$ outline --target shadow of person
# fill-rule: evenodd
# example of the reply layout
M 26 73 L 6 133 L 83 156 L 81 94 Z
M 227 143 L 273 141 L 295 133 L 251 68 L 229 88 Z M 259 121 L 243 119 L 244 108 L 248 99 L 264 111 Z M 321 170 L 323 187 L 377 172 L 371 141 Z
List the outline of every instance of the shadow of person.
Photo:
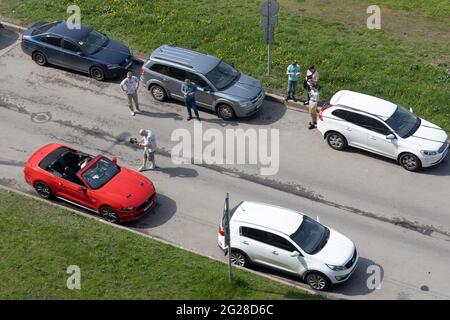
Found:
M 159 171 L 161 172 L 169 175 L 169 177 L 194 178 L 193 177 L 198 177 L 198 172 L 194 169 L 184 167 L 180 167 L 166 168 L 157 167 L 153 170 L 155 171 Z
M 183 117 L 177 113 L 165 112 L 153 112 L 142 110 L 142 106 L 140 107 L 141 111 L 136 114 L 150 117 L 159 118 L 171 118 L 178 121 L 183 120 Z
M 169 221 L 173 217 L 177 210 L 176 202 L 172 199 L 162 194 L 157 193 L 157 204 L 150 213 L 146 215 L 142 218 L 138 220 L 124 224 L 128 227 L 139 229 L 154 228 L 163 225 Z
M 0 27 L 0 50 L 1 50 L 8 47 L 14 43 L 19 39 L 19 34 L 11 30 Z

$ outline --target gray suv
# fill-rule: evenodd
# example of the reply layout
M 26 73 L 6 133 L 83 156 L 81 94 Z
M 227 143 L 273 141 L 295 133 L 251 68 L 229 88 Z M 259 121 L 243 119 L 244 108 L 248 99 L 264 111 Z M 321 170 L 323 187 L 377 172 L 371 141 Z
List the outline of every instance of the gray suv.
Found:
M 182 84 L 187 77 L 199 87 L 196 96 L 197 105 L 214 111 L 219 117 L 228 120 L 238 117 L 244 117 L 256 113 L 260 108 L 263 102 L 265 94 L 260 81 L 238 71 L 233 67 L 217 57 L 188 49 L 164 44 L 153 52 L 142 68 L 141 81 L 150 91 L 153 97 L 159 101 L 163 101 L 169 97 L 179 100 L 184 100 L 181 90 Z

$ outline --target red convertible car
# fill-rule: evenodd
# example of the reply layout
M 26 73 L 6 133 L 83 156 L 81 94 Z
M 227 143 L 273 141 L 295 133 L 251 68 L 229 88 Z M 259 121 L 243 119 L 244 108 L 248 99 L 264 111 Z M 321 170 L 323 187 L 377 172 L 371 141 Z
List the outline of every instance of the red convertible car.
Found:
M 45 199 L 58 198 L 89 210 L 98 213 L 106 220 L 110 222 L 126 222 L 138 219 L 152 210 L 156 203 L 156 192 L 152 182 L 143 175 L 124 167 L 117 165 L 117 158 L 108 159 L 101 154 L 95 157 L 69 147 L 58 144 L 48 144 L 36 151 L 28 160 L 24 169 L 24 174 L 26 182 L 35 188 L 38 194 Z

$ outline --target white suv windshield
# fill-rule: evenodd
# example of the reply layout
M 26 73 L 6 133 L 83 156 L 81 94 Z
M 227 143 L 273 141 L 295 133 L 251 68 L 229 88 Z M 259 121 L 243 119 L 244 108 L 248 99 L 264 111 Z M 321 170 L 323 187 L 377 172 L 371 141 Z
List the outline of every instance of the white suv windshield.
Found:
M 307 254 L 314 254 L 320 251 L 324 247 L 328 240 L 330 231 L 329 229 L 312 219 L 306 216 L 304 216 L 303 220 L 297 231 L 290 236 L 291 239 L 304 250 Z
M 415 115 L 408 111 L 404 108 L 398 105 L 396 111 L 392 115 L 392 116 L 385 121 L 397 134 L 404 138 L 411 136 L 417 130 L 421 123 L 420 118 L 416 117 Z
M 223 61 L 221 61 L 218 65 L 205 75 L 208 80 L 219 90 L 222 90 L 227 87 L 238 78 L 240 73 L 231 66 Z

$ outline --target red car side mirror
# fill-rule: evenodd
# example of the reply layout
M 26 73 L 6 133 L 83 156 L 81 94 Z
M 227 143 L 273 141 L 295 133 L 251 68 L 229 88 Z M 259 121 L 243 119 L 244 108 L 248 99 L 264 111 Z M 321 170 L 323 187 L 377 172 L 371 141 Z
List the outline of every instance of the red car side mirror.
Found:
M 110 160 L 115 164 L 117 164 L 117 157 L 114 157 Z

